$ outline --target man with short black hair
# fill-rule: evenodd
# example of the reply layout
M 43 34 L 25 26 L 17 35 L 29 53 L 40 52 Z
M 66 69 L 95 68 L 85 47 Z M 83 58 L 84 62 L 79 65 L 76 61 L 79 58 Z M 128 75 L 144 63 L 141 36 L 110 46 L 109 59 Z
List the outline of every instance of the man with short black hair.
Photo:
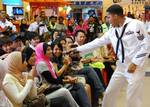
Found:
M 56 26 L 56 29 L 62 32 L 65 32 L 67 29 L 67 27 L 64 23 L 64 17 L 60 16 L 58 19 L 58 22 Z
M 82 30 L 78 30 L 75 34 L 75 43 L 73 43 L 79 46 L 80 46 L 84 44 L 85 44 L 87 37 L 86 38 L 86 33 Z
M 40 39 L 38 33 L 34 32 L 29 32 L 27 33 L 28 37 L 27 37 L 29 41 L 29 47 L 33 49 L 34 51 L 36 46 L 36 45 L 40 43 Z
M 0 40 L 0 59 L 5 59 L 9 53 L 11 53 L 13 50 L 12 44 L 12 40 L 7 36 L 3 36 L 5 37 L 1 37 Z
M 104 18 L 104 23 L 102 25 L 102 31 L 103 33 L 107 32 L 110 28 L 111 27 L 109 21 L 108 22 L 108 17 L 106 15 Z
M 51 16 L 50 19 L 48 26 L 49 33 L 50 31 L 51 33 L 55 30 L 56 30 L 57 21 L 57 17 L 55 16 Z
M 98 38 L 91 42 L 71 50 L 74 51 L 79 51 L 81 55 L 82 54 L 83 54 L 93 51 L 94 49 L 107 44 L 111 43 L 115 51 L 117 57 L 116 68 L 116 69 L 105 92 L 104 98 L 103 100 L 102 107 L 116 107 L 117 97 L 121 89 L 128 84 L 127 91 L 127 107 L 141 107 L 142 100 L 141 102 L 143 83 L 144 71 L 144 66 L 145 60 L 148 57 L 150 48 L 150 43 L 149 45 L 150 38 L 148 35 L 142 22 L 138 20 L 125 17 L 124 17 L 123 13 L 123 9 L 120 5 L 116 4 L 114 4 L 107 9 L 107 16 L 109 21 L 112 26 L 112 28 L 107 31 L 101 38 Z

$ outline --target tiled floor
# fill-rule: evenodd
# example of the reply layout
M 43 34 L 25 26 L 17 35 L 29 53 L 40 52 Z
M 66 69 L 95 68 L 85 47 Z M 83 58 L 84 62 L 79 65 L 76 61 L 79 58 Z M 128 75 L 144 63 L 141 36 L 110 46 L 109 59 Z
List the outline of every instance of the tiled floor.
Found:
M 143 97 L 143 102 L 142 107 L 150 107 L 150 77 L 145 77 L 144 82 L 144 84 L 145 88 L 144 86 Z M 125 90 L 122 90 L 122 91 L 119 97 L 118 98 L 117 107 L 126 107 L 125 104 L 126 104 L 125 101 L 126 101 L 125 96 Z
M 143 102 L 142 107 L 150 107 L 150 59 L 148 61 L 147 59 L 147 64 L 145 66 L 145 71 L 147 71 L 149 75 L 149 76 L 145 76 L 144 80 L 144 84 L 143 97 Z M 118 98 L 117 107 L 125 107 L 125 90 L 122 90 L 120 96 Z

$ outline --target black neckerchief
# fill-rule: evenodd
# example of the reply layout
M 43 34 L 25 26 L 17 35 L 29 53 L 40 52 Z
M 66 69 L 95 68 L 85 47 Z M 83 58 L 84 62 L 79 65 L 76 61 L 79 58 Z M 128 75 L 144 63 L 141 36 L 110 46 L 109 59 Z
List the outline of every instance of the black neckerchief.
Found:
M 128 24 L 127 22 L 124 26 L 121 34 L 119 38 L 119 35 L 116 29 L 115 28 L 115 33 L 118 40 L 117 39 L 116 50 L 116 59 L 118 59 L 117 56 L 119 48 L 120 43 L 121 43 L 122 57 L 122 63 L 124 63 L 125 55 L 123 43 L 122 38 L 124 34 L 126 28 Z

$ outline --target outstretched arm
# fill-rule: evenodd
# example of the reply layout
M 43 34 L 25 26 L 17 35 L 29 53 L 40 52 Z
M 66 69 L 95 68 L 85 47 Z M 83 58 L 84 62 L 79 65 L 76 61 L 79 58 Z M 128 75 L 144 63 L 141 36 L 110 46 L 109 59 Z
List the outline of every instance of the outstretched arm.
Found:
M 83 45 L 76 48 L 76 50 L 80 52 L 81 55 L 84 54 L 91 52 L 97 48 L 99 48 L 99 47 L 110 43 L 109 34 L 109 32 L 107 32 L 100 38 L 98 38 L 94 40 L 93 41 Z

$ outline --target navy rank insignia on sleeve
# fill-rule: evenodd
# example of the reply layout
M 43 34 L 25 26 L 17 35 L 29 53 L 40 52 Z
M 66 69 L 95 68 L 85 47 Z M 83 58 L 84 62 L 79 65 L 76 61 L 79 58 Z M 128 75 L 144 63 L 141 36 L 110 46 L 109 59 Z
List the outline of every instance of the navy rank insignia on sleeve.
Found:
M 140 34 L 140 30 L 138 31 L 137 32 L 139 36 L 137 36 L 138 40 L 142 40 L 141 41 L 144 39 L 144 35 L 142 34 Z
M 129 35 L 134 34 L 134 31 L 130 31 L 130 30 L 124 34 Z

